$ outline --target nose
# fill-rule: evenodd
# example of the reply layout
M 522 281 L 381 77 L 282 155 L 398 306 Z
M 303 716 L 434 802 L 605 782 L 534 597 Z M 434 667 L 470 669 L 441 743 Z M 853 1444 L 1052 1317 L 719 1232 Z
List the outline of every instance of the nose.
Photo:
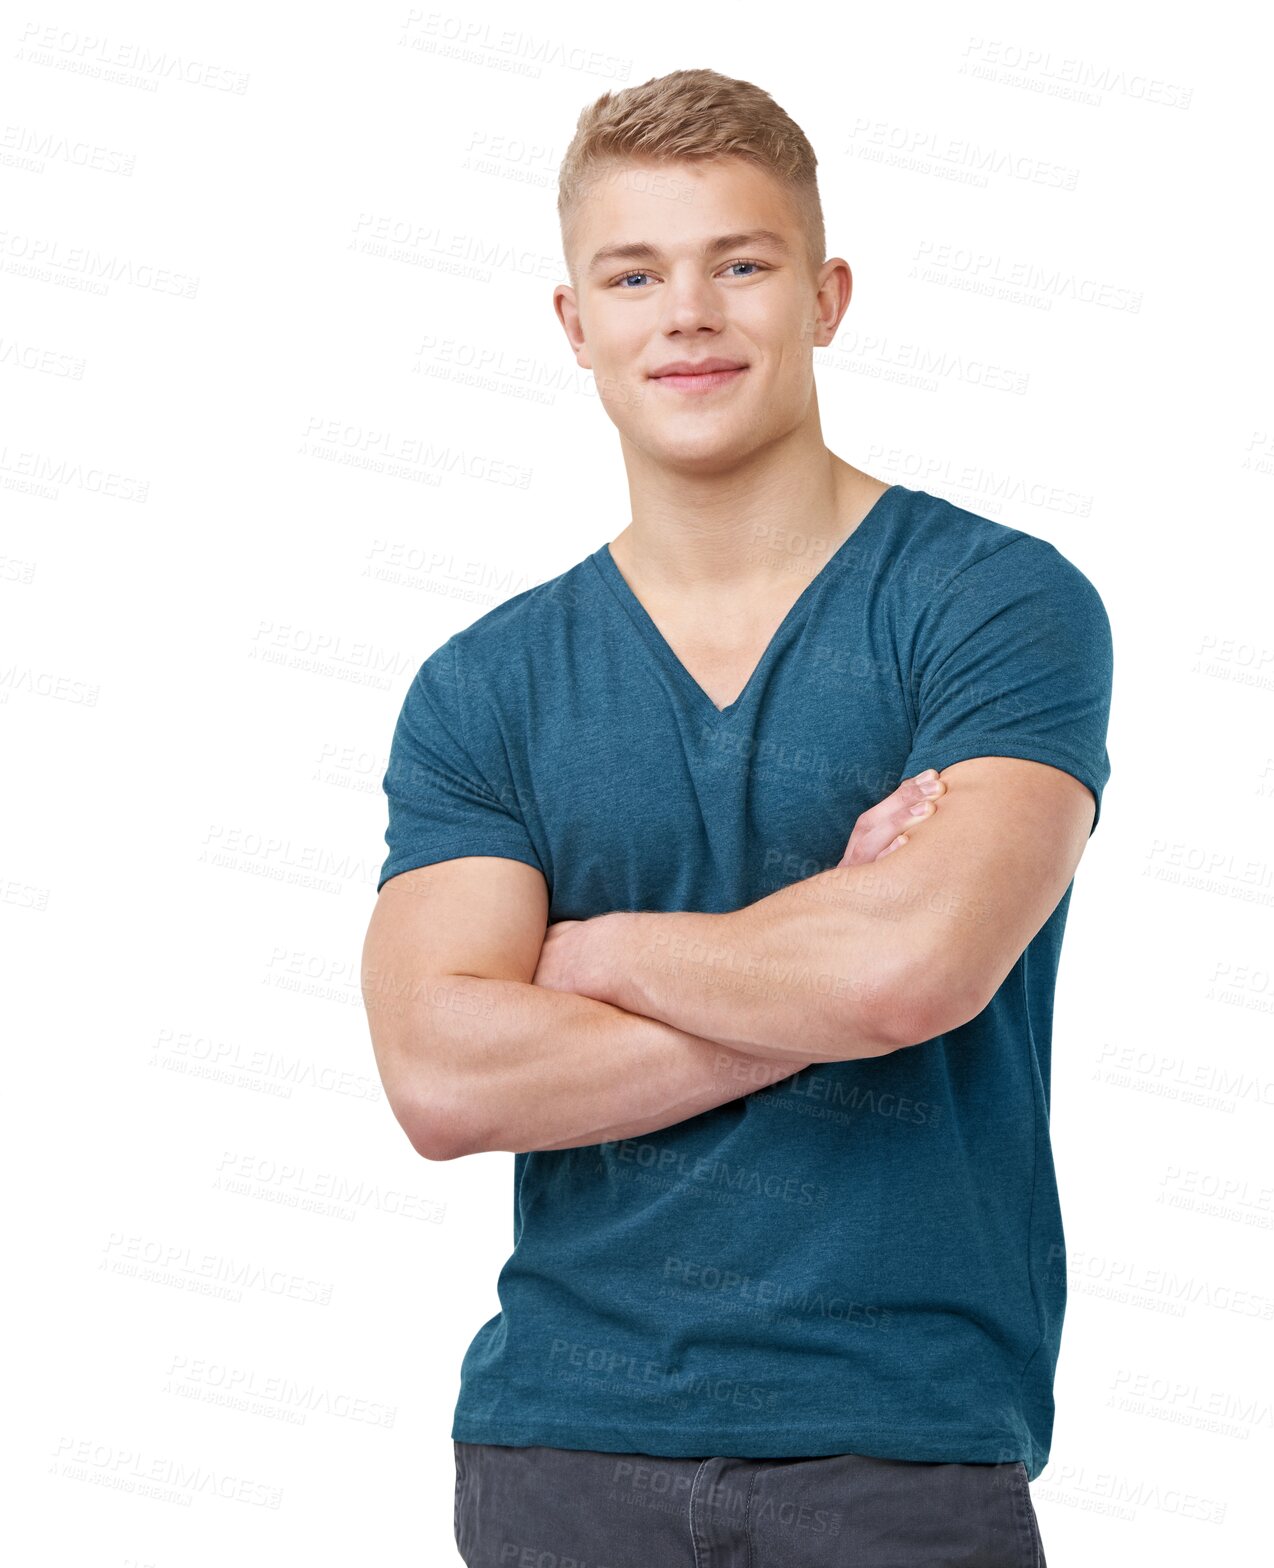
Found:
M 710 278 L 693 269 L 672 272 L 662 290 L 662 330 L 666 333 L 692 334 L 701 331 L 719 332 L 725 322 L 719 293 Z

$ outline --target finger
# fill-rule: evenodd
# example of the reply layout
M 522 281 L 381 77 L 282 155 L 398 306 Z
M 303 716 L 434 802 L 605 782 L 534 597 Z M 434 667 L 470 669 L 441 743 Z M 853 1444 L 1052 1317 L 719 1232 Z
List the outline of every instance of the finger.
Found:
M 935 814 L 938 802 L 948 789 L 944 779 L 917 777 L 903 780 L 894 792 L 858 818 L 840 865 L 868 864 L 878 858 L 899 834 L 920 826 Z
M 875 858 L 877 861 L 885 857 L 908 842 L 908 836 L 905 834 L 900 834 L 883 850 Z
M 946 782 L 939 777 L 918 776 L 903 780 L 892 793 L 861 816 L 856 824 L 874 831 L 892 823 L 894 833 L 907 829 L 915 820 L 923 820 L 933 813 L 929 808 L 947 792 Z

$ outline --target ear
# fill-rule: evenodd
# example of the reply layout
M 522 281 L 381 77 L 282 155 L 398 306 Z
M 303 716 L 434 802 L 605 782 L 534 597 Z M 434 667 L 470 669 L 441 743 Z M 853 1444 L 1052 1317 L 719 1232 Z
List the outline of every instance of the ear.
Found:
M 591 358 L 585 341 L 575 288 L 568 284 L 558 284 L 554 290 L 553 299 L 555 311 L 562 325 L 578 365 L 584 369 L 592 369 Z
M 826 347 L 830 345 L 852 297 L 852 271 L 844 258 L 834 257 L 824 262 L 818 271 L 815 309 L 810 326 L 813 347 Z

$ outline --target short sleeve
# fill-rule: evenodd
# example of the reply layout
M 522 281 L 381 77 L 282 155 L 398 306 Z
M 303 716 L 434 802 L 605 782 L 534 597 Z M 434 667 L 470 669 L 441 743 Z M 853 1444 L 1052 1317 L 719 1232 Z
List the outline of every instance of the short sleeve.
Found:
M 1071 773 L 1091 791 L 1096 806 L 1090 836 L 1100 818 L 1102 794 L 1111 770 L 1106 744 L 1113 678 L 1113 648 L 1109 619 L 1097 590 L 1085 575 L 1049 542 L 1027 533 L 1019 535 L 961 569 L 934 596 L 918 618 L 911 663 L 910 692 L 916 726 L 904 777 L 978 756 L 1007 756 L 1039 761 Z
M 388 800 L 387 855 L 380 872 L 377 891 L 396 873 L 472 854 L 521 860 L 543 870 L 519 811 L 511 782 L 500 783 L 503 759 L 475 757 L 469 747 L 454 638 L 441 646 L 420 668 L 405 697 L 393 735 L 383 787 Z

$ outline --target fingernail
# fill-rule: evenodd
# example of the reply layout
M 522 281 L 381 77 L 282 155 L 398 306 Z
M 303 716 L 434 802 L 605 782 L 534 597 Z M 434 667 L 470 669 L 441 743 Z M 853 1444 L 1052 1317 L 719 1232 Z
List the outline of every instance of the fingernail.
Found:
M 931 808 L 928 802 L 914 804 L 910 809 L 911 816 L 918 816 L 927 815 Z
M 942 792 L 942 784 L 937 779 L 921 784 L 921 789 L 923 794 L 928 797 L 934 797 Z
M 936 780 L 938 776 L 937 769 L 931 768 L 915 776 L 917 782 L 923 782 L 927 780 Z

